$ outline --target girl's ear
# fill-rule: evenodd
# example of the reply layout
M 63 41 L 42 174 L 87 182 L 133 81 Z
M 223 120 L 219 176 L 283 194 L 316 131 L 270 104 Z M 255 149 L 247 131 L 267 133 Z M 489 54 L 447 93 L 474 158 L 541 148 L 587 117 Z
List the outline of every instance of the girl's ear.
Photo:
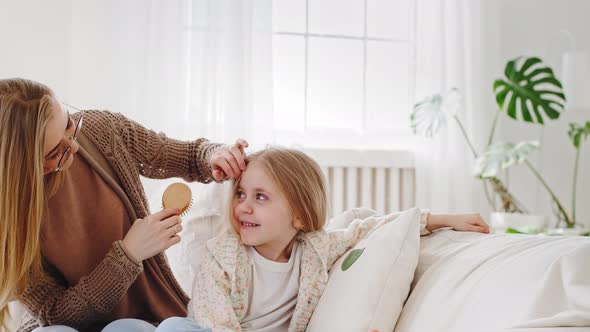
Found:
M 304 225 L 303 224 L 300 220 L 296 218 L 293 223 L 294 228 L 299 231 L 302 231 L 304 229 Z

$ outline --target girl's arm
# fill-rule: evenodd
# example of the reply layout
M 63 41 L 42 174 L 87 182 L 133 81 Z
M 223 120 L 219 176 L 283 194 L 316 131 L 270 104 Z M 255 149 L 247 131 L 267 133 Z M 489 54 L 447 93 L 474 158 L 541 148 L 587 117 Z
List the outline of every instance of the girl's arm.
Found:
M 338 229 L 333 231 L 329 231 L 329 239 L 328 241 L 330 246 L 327 258 L 328 269 L 330 269 L 333 263 L 341 257 L 341 256 L 376 229 L 389 222 L 395 222 L 394 220 L 404 213 L 402 212 L 397 212 L 382 216 L 378 215 L 375 211 L 364 208 L 357 208 L 345 212 L 341 215 L 336 217 L 334 221 L 338 223 L 342 223 L 346 220 L 352 220 L 346 229 Z M 428 210 L 420 210 L 420 235 L 427 235 L 431 232 L 426 227 L 430 214 Z M 336 220 L 336 218 L 341 219 L 345 220 Z
M 485 233 L 489 233 L 489 226 L 483 219 L 480 214 L 431 214 L 427 220 L 426 229 L 431 232 L 437 229 L 445 227 L 450 227 L 455 230 L 460 231 L 465 231 Z
M 194 320 L 200 324 L 211 328 L 216 332 L 237 332 L 241 331 L 240 322 L 234 310 L 232 301 L 230 297 L 231 293 L 230 281 L 227 275 L 213 258 L 209 255 L 197 273 L 194 281 L 191 301 L 188 305 L 188 317 Z

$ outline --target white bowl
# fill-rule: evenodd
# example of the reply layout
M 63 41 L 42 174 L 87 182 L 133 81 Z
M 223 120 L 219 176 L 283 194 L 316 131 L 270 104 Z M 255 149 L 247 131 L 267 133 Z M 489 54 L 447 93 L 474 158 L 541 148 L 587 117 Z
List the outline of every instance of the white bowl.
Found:
M 510 228 L 527 233 L 537 233 L 546 229 L 547 225 L 547 217 L 542 215 L 536 215 L 516 213 L 492 212 L 490 216 L 490 225 L 495 232 L 502 233 L 506 231 L 506 229 Z

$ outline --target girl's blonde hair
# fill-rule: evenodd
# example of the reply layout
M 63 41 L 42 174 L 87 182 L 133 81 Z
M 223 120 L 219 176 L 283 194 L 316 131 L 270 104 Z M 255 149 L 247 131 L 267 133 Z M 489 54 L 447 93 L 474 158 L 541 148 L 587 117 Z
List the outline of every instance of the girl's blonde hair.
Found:
M 303 232 L 311 232 L 320 230 L 324 227 L 327 216 L 327 199 L 325 179 L 317 162 L 302 152 L 297 150 L 278 147 L 270 147 L 245 157 L 247 165 L 255 161 L 263 167 L 277 189 L 287 201 L 295 218 L 301 222 L 302 226 L 299 230 Z M 228 205 L 228 216 L 233 230 L 239 234 L 239 229 L 233 212 L 234 202 L 239 185 L 239 181 L 234 181 L 230 201 Z
M 46 86 L 26 79 L 1 79 L 0 84 L 0 319 L 4 321 L 8 311 L 8 303 L 22 294 L 31 276 L 42 273 L 40 246 L 40 236 L 41 222 L 45 199 L 44 169 L 43 171 L 45 130 L 51 115 L 51 107 L 56 103 L 51 90 Z

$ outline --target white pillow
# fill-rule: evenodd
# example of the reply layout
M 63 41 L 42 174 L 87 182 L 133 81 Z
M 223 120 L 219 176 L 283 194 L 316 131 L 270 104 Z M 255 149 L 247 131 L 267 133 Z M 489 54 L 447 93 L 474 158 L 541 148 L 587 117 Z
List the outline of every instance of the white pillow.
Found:
M 222 184 L 190 184 L 193 192 L 193 204 L 187 215 L 183 216 L 183 231 L 179 234 L 182 242 L 169 248 L 166 252 L 170 266 L 175 277 L 184 291 L 192 297 L 190 293 L 196 272 L 206 255 L 205 243 L 210 239 L 220 234 L 228 225 L 225 221 L 224 214 L 231 187 L 229 181 Z M 156 189 L 146 190 L 154 202 L 161 204 L 161 194 L 169 183 L 165 185 L 159 185 Z M 152 201 L 152 213 L 160 208 L 154 206 Z M 176 178 L 174 182 L 179 182 Z
M 26 313 L 24 306 L 18 302 L 14 301 L 8 303 L 8 310 L 9 314 L 8 317 L 4 323 L 6 324 L 7 332 L 12 332 L 17 331 Z M 3 331 L 1 327 L 0 326 L 0 331 Z
M 359 243 L 336 262 L 331 270 L 328 284 L 322 295 L 306 330 L 308 332 L 344 331 L 360 331 L 365 332 L 375 328 L 382 332 L 392 332 L 409 291 L 418 259 L 419 247 L 420 209 L 414 208 L 403 213 L 393 221 L 376 230 L 367 238 Z M 359 252 L 360 256 L 353 262 L 353 257 Z

